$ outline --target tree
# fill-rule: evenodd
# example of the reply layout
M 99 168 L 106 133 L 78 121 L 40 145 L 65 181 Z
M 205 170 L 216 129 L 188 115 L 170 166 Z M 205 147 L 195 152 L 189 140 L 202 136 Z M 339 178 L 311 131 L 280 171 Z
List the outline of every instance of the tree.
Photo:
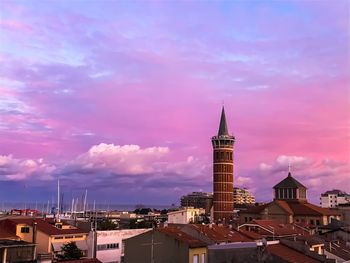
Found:
M 147 221 L 143 220 L 131 219 L 129 222 L 129 228 L 132 229 L 150 228 L 157 225 L 156 224 L 154 221 Z
M 152 212 L 152 209 L 150 208 L 143 208 L 139 209 L 135 209 L 134 212 L 134 213 L 139 214 L 146 215 L 150 212 Z
M 97 229 L 100 230 L 116 230 L 118 227 L 118 225 L 111 220 L 109 219 L 105 219 L 99 222 L 98 223 Z
M 79 249 L 74 241 L 71 241 L 71 242 L 64 244 L 61 248 L 61 254 L 58 255 L 59 262 L 60 261 L 75 260 L 79 259 L 84 256 L 83 255 L 82 251 Z

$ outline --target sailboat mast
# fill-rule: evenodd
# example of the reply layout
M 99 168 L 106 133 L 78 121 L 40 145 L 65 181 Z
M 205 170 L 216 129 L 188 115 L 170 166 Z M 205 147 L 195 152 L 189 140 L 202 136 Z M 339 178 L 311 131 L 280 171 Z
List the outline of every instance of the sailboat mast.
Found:
M 57 189 L 57 219 L 59 219 L 60 209 L 60 185 L 59 180 L 58 178 Z

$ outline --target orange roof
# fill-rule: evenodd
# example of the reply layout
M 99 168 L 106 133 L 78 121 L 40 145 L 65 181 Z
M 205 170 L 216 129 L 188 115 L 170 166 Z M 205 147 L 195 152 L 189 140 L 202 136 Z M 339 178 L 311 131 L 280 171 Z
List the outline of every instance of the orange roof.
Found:
M 310 215 L 314 216 L 333 215 L 338 215 L 339 213 L 328 208 L 324 208 L 305 202 L 297 202 L 289 201 L 291 202 L 286 201 L 286 202 L 291 209 L 293 211 L 294 215 Z
M 277 220 L 253 220 L 252 223 L 254 223 L 264 228 L 269 230 L 275 234 L 273 235 L 279 236 L 283 236 L 294 235 L 303 234 L 303 232 L 300 228 L 296 228 L 294 225 L 290 224 L 283 224 L 281 223 Z
M 339 213 L 331 209 L 327 208 L 323 208 L 309 203 L 305 201 L 298 201 L 278 200 L 274 200 L 274 201 L 264 205 L 251 207 L 245 211 L 243 209 L 242 214 L 246 213 L 253 214 L 261 214 L 266 207 L 267 209 L 270 205 L 275 204 L 277 205 L 290 215 L 299 216 L 304 216 L 308 215 L 312 216 L 335 215 L 339 215 Z
M 167 227 L 163 228 L 158 228 L 157 231 L 158 231 L 174 238 L 179 241 L 183 242 L 189 245 L 189 247 L 193 248 L 198 247 L 206 247 L 207 245 L 206 243 L 187 234 L 183 232 L 179 229 L 174 227 Z
M 256 232 L 246 230 L 242 228 L 241 230 L 240 228 L 240 233 L 241 233 L 249 238 L 253 240 L 259 240 L 263 238 L 264 237 L 260 234 Z
M 4 227 L 0 225 L 0 240 L 5 239 L 15 240 L 19 240 L 20 238 L 14 234 L 10 232 Z
M 52 224 L 40 218 L 11 218 L 3 220 L 2 224 L 6 224 L 8 229 L 12 232 L 15 231 L 15 225 L 22 224 L 29 225 L 27 226 L 32 226 L 34 222 L 36 222 L 38 231 L 40 231 L 48 235 L 55 235 L 76 234 L 86 234 L 87 232 L 77 228 L 65 229 L 60 229 L 56 227 Z
M 225 226 L 212 225 L 211 227 L 210 227 L 206 225 L 199 225 L 191 224 L 190 226 L 197 231 L 203 234 L 209 238 L 210 239 L 217 243 L 228 242 L 248 242 L 252 241 L 252 239 L 235 230 L 229 228 Z
M 275 244 L 271 245 L 268 245 L 267 248 L 268 252 L 288 262 L 293 263 L 302 263 L 300 262 L 307 263 L 317 263 L 321 261 L 319 261 L 307 256 L 295 250 L 281 244 Z
M 292 215 L 294 214 L 292 209 L 290 207 L 286 201 L 280 200 L 275 200 L 275 203 L 289 214 Z

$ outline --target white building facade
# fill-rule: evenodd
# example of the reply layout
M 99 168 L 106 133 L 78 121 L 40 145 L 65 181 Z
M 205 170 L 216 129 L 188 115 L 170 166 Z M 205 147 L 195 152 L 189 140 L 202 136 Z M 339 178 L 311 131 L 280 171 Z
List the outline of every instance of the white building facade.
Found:
M 321 207 L 326 208 L 333 208 L 338 207 L 339 204 L 349 204 L 350 202 L 350 195 L 343 191 L 339 190 L 333 190 L 329 191 L 324 192 L 326 193 L 321 194 L 320 201 L 320 203 Z
M 115 230 L 97 231 L 96 233 L 90 232 L 88 239 L 88 255 L 91 259 L 94 255 L 94 251 L 96 251 L 96 258 L 104 263 L 120 263 L 124 253 L 123 248 L 123 240 L 144 233 L 153 229 L 123 229 L 121 230 Z M 94 236 L 96 234 L 96 241 L 94 242 Z M 97 245 L 94 246 L 94 243 Z
M 195 223 L 197 222 L 199 217 L 201 214 L 205 214 L 205 209 L 201 208 L 185 207 L 187 208 L 185 208 L 181 210 L 170 212 L 166 215 L 168 215 L 168 223 L 171 224 L 184 224 Z

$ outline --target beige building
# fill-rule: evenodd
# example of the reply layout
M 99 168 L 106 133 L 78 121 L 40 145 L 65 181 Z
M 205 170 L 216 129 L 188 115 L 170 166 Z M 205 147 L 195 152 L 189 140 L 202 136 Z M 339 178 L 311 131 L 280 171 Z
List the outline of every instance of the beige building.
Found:
M 172 227 L 167 227 L 163 228 L 158 228 L 157 230 L 149 231 L 125 240 L 125 254 L 123 262 L 128 263 L 162 262 L 173 263 L 207 263 L 207 244 L 200 240 L 187 234 L 176 228 Z
M 242 188 L 234 187 L 233 190 L 233 200 L 234 204 L 255 204 L 255 198 L 246 188 Z
M 240 212 L 240 224 L 249 222 L 255 219 L 269 219 L 278 220 L 282 223 L 299 223 L 312 226 L 323 225 L 330 223 L 332 218 L 339 219 L 341 218 L 339 211 L 321 207 L 308 203 L 307 198 L 307 188 L 300 183 L 296 179 L 292 177 L 291 173 L 289 172 L 287 177 L 273 187 L 274 191 L 274 201 L 264 205 L 258 206 L 254 206 L 246 210 Z
M 320 203 L 321 207 L 328 208 L 334 208 L 340 206 L 338 205 L 346 204 L 350 204 L 350 195 L 345 192 L 340 190 L 335 189 L 333 190 L 324 192 L 326 193 L 321 194 L 320 201 Z
M 205 209 L 199 208 L 187 207 L 181 210 L 170 212 L 166 215 L 168 215 L 168 223 L 171 224 L 184 224 L 195 223 L 197 222 L 200 215 L 205 214 Z
M 87 255 L 87 237 L 88 233 L 73 226 L 60 222 L 55 222 L 51 219 L 44 220 L 40 218 L 16 217 L 12 218 L 8 218 L 0 221 L 0 228 L 6 229 L 9 232 L 19 237 L 20 240 L 37 244 L 36 249 L 36 255 L 45 254 L 50 254 L 55 255 L 60 252 L 63 245 L 72 241 L 76 242 L 78 248 L 82 251 L 84 255 Z

